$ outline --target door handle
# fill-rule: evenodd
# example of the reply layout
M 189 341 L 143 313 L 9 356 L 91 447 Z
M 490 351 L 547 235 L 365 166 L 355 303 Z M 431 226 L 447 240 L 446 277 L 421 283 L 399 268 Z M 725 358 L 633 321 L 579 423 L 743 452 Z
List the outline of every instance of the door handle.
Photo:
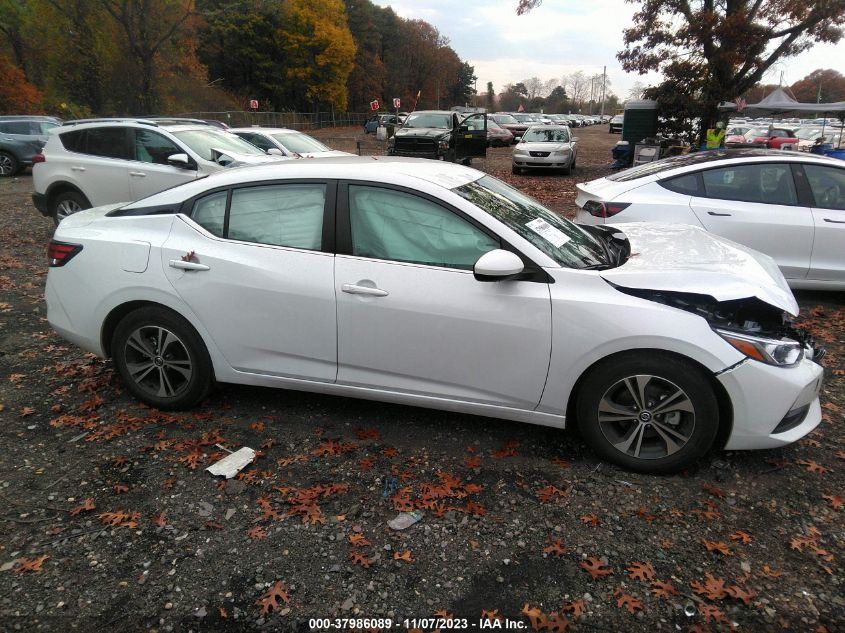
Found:
M 147 175 L 143 172 L 131 171 L 129 173 L 130 176 L 140 177 L 144 177 Z
M 81 166 L 72 166 L 71 169 L 73 171 L 83 172 L 86 171 L 86 168 Z
M 210 266 L 199 263 L 190 261 L 176 260 L 169 260 L 169 266 L 174 268 L 192 271 L 206 271 L 210 270 Z
M 389 296 L 387 291 L 377 288 L 352 284 L 342 284 L 342 292 L 350 294 L 356 294 L 379 297 Z
M 727 213 L 723 213 L 712 211 L 707 211 L 708 215 L 714 216 L 725 217 L 731 216 L 733 214 Z
M 832 223 L 845 224 L 845 220 L 836 220 L 829 218 L 824 218 L 824 221 L 830 223 Z

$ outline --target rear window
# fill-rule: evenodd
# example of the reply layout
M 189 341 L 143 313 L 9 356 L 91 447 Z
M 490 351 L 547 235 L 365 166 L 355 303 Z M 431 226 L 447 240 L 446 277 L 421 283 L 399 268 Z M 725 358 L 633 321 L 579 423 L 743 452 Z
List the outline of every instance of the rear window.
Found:
M 699 179 L 698 172 L 691 174 L 686 174 L 663 180 L 658 182 L 661 186 L 674 192 L 686 195 L 699 195 Z
M 81 153 L 84 151 L 84 147 L 86 131 L 84 130 L 76 130 L 59 134 L 59 138 L 64 148 L 69 151 Z

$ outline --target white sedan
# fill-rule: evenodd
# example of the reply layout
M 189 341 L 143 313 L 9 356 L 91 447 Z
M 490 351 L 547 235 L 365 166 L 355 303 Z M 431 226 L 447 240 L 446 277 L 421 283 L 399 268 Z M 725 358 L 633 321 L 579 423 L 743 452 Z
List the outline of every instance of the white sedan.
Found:
M 577 223 L 593 225 L 632 222 L 662 222 L 691 224 L 767 254 L 774 258 L 792 288 L 845 290 L 845 161 L 807 154 L 772 150 L 729 150 L 699 152 L 645 164 L 606 177 L 577 185 Z
M 562 427 L 575 416 L 589 445 L 607 460 L 647 473 L 684 469 L 716 445 L 734 449 L 778 447 L 798 440 L 820 424 L 819 390 L 822 374 L 811 342 L 788 324 L 799 308 L 772 259 L 696 228 L 680 226 L 578 227 L 501 182 L 474 169 L 427 160 L 352 157 L 289 162 L 283 165 L 232 170 L 186 184 L 128 205 L 111 205 L 77 213 L 61 222 L 50 245 L 46 295 L 49 322 L 64 338 L 98 355 L 111 358 L 131 394 L 152 406 L 171 409 L 191 407 L 204 398 L 215 381 L 285 388 L 372 399 Z
M 228 130 L 266 152 L 278 154 L 293 158 L 318 158 L 338 156 L 350 156 L 350 153 L 331 149 L 313 137 L 298 131 L 286 128 L 275 128 L 249 127 L 247 128 L 232 128 Z
M 536 168 L 561 170 L 566 174 L 570 174 L 575 167 L 577 156 L 577 137 L 573 137 L 569 127 L 564 125 L 543 125 L 529 127 L 512 150 L 512 173 L 517 174 L 521 173 L 523 169 L 531 169 Z

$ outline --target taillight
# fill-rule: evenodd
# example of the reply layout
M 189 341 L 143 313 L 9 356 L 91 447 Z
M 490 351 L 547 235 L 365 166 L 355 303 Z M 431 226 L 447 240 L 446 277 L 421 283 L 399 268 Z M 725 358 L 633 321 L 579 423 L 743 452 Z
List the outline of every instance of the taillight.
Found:
M 595 217 L 606 218 L 614 216 L 629 206 L 632 203 L 609 202 L 603 202 L 592 200 L 585 202 L 583 209 Z
M 76 244 L 65 243 L 53 240 L 49 244 L 47 254 L 50 267 L 59 267 L 64 265 L 69 261 L 83 249 L 82 245 Z
M 33 155 L 32 160 L 32 164 L 42 163 L 46 162 L 46 157 L 42 154 L 41 153 Z

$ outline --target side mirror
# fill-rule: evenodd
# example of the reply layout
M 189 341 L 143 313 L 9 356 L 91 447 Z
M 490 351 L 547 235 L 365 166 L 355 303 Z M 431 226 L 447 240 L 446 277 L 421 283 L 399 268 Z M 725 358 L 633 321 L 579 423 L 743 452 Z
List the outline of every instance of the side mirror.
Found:
M 277 156 L 283 156 L 285 155 L 280 149 L 276 148 L 271 148 L 265 151 L 268 155 Z
M 177 153 L 171 155 L 167 157 L 167 161 L 171 166 L 187 169 L 192 169 L 193 167 L 192 162 L 189 156 L 185 153 Z
M 520 257 L 513 252 L 500 249 L 496 249 L 488 252 L 481 256 L 477 261 L 474 266 L 473 272 L 476 280 L 481 281 L 501 281 L 522 273 L 524 269 L 524 264 Z

